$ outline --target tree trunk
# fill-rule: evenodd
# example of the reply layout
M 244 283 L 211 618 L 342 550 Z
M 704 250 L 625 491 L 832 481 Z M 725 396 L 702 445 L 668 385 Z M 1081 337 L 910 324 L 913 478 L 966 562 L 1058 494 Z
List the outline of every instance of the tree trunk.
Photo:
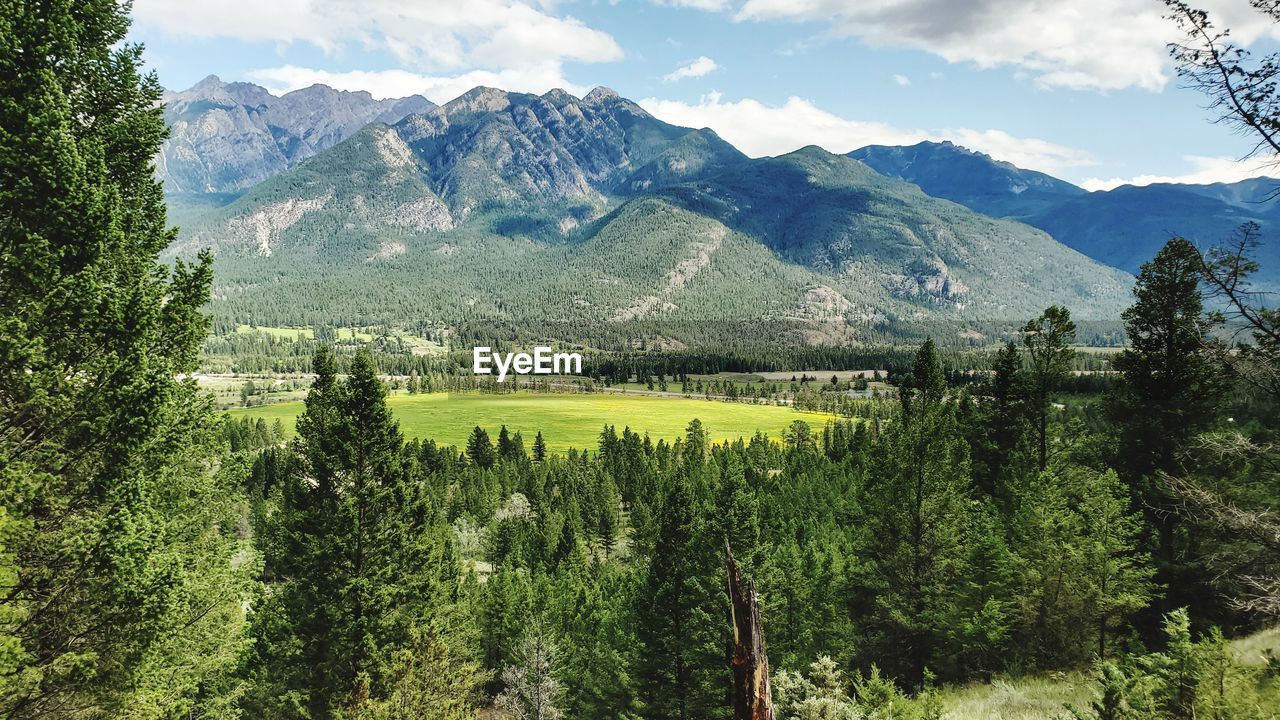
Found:
M 734 559 L 727 538 L 725 542 L 727 580 L 733 630 L 733 654 L 731 660 L 734 678 L 733 700 L 734 720 L 774 720 L 772 700 L 769 679 L 769 668 L 762 627 L 758 598 L 752 579 L 744 577 L 740 567 Z

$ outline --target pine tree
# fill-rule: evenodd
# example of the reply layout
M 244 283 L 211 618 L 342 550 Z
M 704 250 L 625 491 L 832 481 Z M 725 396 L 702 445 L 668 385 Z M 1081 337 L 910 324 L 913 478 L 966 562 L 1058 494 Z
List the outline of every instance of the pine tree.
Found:
M 1153 260 L 1143 265 L 1133 290 L 1137 302 L 1123 313 L 1129 345 L 1113 362 L 1123 381 L 1110 397 L 1109 414 L 1116 428 L 1118 444 L 1114 463 L 1137 494 L 1155 538 L 1154 550 L 1160 570 L 1159 581 L 1170 589 L 1166 599 L 1157 610 L 1189 605 L 1201 608 L 1204 595 L 1204 579 L 1196 577 L 1194 539 L 1181 524 L 1176 499 L 1168 497 L 1158 473 L 1178 473 L 1177 453 L 1188 446 L 1189 441 L 1214 423 L 1224 387 L 1220 372 L 1210 358 L 1210 323 L 1204 315 L 1200 287 L 1202 265 L 1198 250 L 1189 241 L 1179 238 L 1170 240 Z
M 683 453 L 684 462 L 691 467 L 701 466 L 705 459 L 707 451 L 708 441 L 706 429 L 700 420 L 696 418 L 687 423 Z
M 620 530 L 621 521 L 620 512 L 620 499 L 615 483 L 611 477 L 605 476 L 600 482 L 597 502 L 599 506 L 599 517 L 597 531 L 602 549 L 607 559 L 612 553 Z
M 903 420 L 889 430 L 867 486 L 869 582 L 875 596 L 877 624 L 872 630 L 881 639 L 881 657 L 896 664 L 896 668 L 912 687 L 923 687 L 927 667 L 946 655 L 943 643 L 950 624 L 958 620 L 957 591 L 965 576 L 965 551 L 971 511 L 967 444 L 962 440 L 954 417 L 954 404 L 945 400 L 945 378 L 933 343 L 926 341 L 917 354 L 910 377 L 903 387 Z
M 1031 428 L 1028 420 L 1029 382 L 1022 368 L 1022 360 L 1017 346 L 1011 341 L 997 353 L 991 379 L 982 393 L 983 397 L 975 412 L 976 437 L 972 444 L 974 481 L 977 486 L 998 499 L 1006 506 L 1011 498 L 1010 483 L 1030 472 L 1034 453 L 1030 448 Z
M 487 433 L 483 428 L 476 426 L 468 439 L 466 451 L 467 457 L 477 466 L 484 469 L 490 469 L 495 463 L 495 451 Z
M 0 717 L 31 718 L 75 712 L 83 716 L 114 716 L 135 705 L 157 714 L 186 713 L 201 681 L 216 687 L 209 664 L 234 651 L 238 608 L 248 592 L 232 575 L 205 571 L 228 567 L 238 544 L 209 537 L 220 523 L 233 524 L 226 511 L 236 485 L 219 486 L 204 461 L 213 453 L 208 399 L 190 378 L 209 325 L 201 310 L 209 297 L 213 258 L 163 265 L 157 256 L 175 238 L 151 164 L 166 133 L 160 105 L 162 90 L 154 75 L 142 73 L 142 47 L 128 42 L 128 5 L 107 1 L 6 3 L 0 27 L 0 273 L 0 573 L 5 587 L 0 600 Z M 168 677 L 168 687 L 146 698 L 158 677 Z M 207 646 L 196 634 L 221 638 L 227 644 Z
M 755 495 L 747 484 L 743 467 L 735 454 L 726 459 L 722 474 L 720 492 L 717 502 L 717 516 L 721 525 L 720 535 L 728 540 L 745 573 L 752 575 L 760 559 L 760 536 L 759 505 Z
M 727 610 L 721 606 L 714 556 L 708 554 L 708 544 L 701 542 L 695 524 L 697 514 L 685 479 L 675 478 L 661 506 L 657 537 L 649 563 L 643 591 L 637 599 L 638 679 L 645 720 L 695 720 L 723 713 L 728 689 L 724 632 L 718 632 L 724 625 Z
M 536 434 L 533 446 L 533 460 L 540 463 L 545 461 L 547 452 L 546 444 L 541 431 Z
M 1035 423 L 1039 469 L 1046 469 L 1048 461 L 1048 423 L 1052 394 L 1070 374 L 1076 352 L 1072 345 L 1074 341 L 1076 328 L 1067 309 L 1055 305 L 1048 308 L 1038 317 L 1028 322 L 1023 329 L 1023 340 L 1029 356 L 1032 392 L 1031 412 Z
M 525 633 L 519 642 L 513 664 L 507 666 L 502 673 L 503 691 L 495 700 L 495 706 L 509 717 L 519 720 L 560 720 L 563 716 L 562 708 L 564 688 L 558 677 L 559 649 L 542 620 L 535 620 Z
M 385 615 L 393 609 L 385 604 L 387 593 L 379 586 L 392 579 L 386 575 L 396 571 L 398 554 L 403 539 L 391 531 L 401 528 L 400 505 L 408 494 L 408 480 L 401 458 L 402 437 L 386 403 L 386 389 L 378 378 L 371 355 L 364 350 L 356 355 L 347 380 L 338 439 L 343 465 L 342 509 L 344 513 L 343 524 L 348 533 L 343 560 L 349 569 L 341 610 L 345 616 L 348 647 L 338 677 L 358 678 L 374 671 L 383 637 Z
M 1117 457 L 1132 478 L 1148 477 L 1157 471 L 1175 471 L 1174 455 L 1193 435 L 1212 425 L 1223 387 L 1219 372 L 1207 355 L 1210 324 L 1204 313 L 1199 287 L 1201 262 L 1198 250 L 1188 241 L 1177 237 L 1166 244 L 1153 260 L 1143 265 L 1133 290 L 1137 302 L 1123 313 L 1129 346 L 1116 357 L 1114 364 L 1124 381 L 1113 397 L 1113 416 L 1120 430 L 1121 445 Z
M 474 720 L 483 694 L 483 684 L 488 676 L 475 661 L 458 652 L 443 639 L 431 633 L 419 631 L 414 636 L 410 644 L 394 653 L 390 665 L 388 684 L 390 688 L 386 698 L 372 698 L 353 707 L 347 714 L 350 720 L 419 720 L 428 707 L 432 720 Z
M 1097 653 L 1099 658 L 1106 658 L 1108 634 L 1123 627 L 1131 615 L 1148 605 L 1154 593 L 1153 574 L 1149 556 L 1137 549 L 1142 529 L 1140 515 L 1132 512 L 1129 494 L 1114 472 L 1097 473 L 1084 469 L 1076 491 L 1083 535 L 1081 539 L 1084 574 L 1081 584 L 1089 589 L 1097 626 Z
M 615 564 L 602 563 L 560 574 L 556 581 L 554 597 L 557 628 L 562 628 L 562 676 L 567 679 L 564 708 L 567 716 L 574 718 L 636 717 L 634 680 L 628 660 L 634 641 L 634 615 L 629 611 L 635 589 L 634 573 Z
M 498 458 L 508 462 L 526 458 L 522 439 L 518 431 L 513 437 L 504 424 L 500 430 L 499 436 L 496 449 Z
M 357 353 L 345 383 L 338 382 L 333 357 L 323 346 L 312 361 L 317 377 L 309 393 L 304 414 L 299 418 L 296 450 L 301 459 L 301 475 L 291 481 L 283 495 L 267 560 L 284 581 L 271 606 L 262 611 L 253 666 L 257 668 L 256 691 L 245 707 L 258 714 L 286 717 L 328 718 L 340 711 L 352 711 L 389 692 L 386 661 L 410 640 L 416 622 L 425 621 L 456 584 L 456 561 L 452 556 L 452 535 L 433 535 L 421 524 L 421 501 L 402 461 L 402 437 L 386 403 L 386 391 L 367 352 Z

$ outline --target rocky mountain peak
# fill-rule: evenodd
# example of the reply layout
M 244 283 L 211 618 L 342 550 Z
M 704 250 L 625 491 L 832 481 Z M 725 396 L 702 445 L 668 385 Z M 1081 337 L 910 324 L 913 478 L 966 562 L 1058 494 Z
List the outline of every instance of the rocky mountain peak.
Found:
M 483 86 L 477 86 L 443 106 L 446 113 L 451 114 L 463 112 L 501 112 L 511 106 L 511 98 L 505 90 Z
M 207 91 L 213 88 L 222 87 L 225 83 L 215 74 L 210 74 L 198 82 L 189 89 L 189 92 Z
M 604 86 L 597 86 L 588 93 L 583 99 L 584 102 L 590 104 L 599 104 L 610 100 L 621 99 L 621 97 L 616 91 Z
M 579 102 L 578 98 L 561 88 L 553 88 L 542 95 L 541 97 L 556 106 L 559 107 L 569 104 Z
M 260 86 L 243 82 L 226 83 L 213 74 L 184 91 L 164 93 L 165 118 L 171 131 L 156 160 L 157 172 L 169 193 L 238 193 L 344 140 L 371 122 L 396 123 L 411 113 L 425 111 L 435 106 L 421 96 L 377 101 L 366 91 L 340 91 L 321 83 L 277 96 Z

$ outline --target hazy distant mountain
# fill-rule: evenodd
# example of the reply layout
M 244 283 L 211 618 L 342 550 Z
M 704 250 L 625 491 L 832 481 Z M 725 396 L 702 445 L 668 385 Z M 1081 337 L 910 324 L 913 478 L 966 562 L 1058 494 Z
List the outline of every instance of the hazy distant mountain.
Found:
M 1260 177 L 1232 184 L 1123 186 L 1106 192 L 1089 192 L 1051 176 L 1010 165 L 947 143 L 925 143 L 908 147 L 871 146 L 850 153 L 886 176 L 909 180 L 930 194 L 991 215 L 1013 218 L 1045 230 L 1059 241 L 1103 263 L 1135 274 L 1173 235 L 1185 236 L 1204 248 L 1225 240 L 1244 222 L 1257 222 L 1263 229 L 1263 244 L 1257 255 L 1262 267 L 1256 280 L 1270 287 L 1280 286 L 1280 203 L 1273 197 L 1280 181 Z
M 341 141 L 372 122 L 394 123 L 411 113 L 429 110 L 435 105 L 418 95 L 400 99 L 376 100 L 367 92 L 345 92 L 318 84 L 277 97 L 257 85 L 242 82 L 226 83 L 211 75 L 187 90 L 164 94 L 165 121 L 170 125 L 170 135 L 157 158 L 157 171 L 168 193 L 195 194 L 241 192 Z
M 1258 222 L 1262 229 L 1264 242 L 1256 258 L 1262 263 L 1257 279 L 1270 285 L 1280 280 L 1280 229 L 1273 205 L 1261 206 L 1254 210 L 1231 204 L 1177 185 L 1155 185 L 1146 187 L 1124 186 L 1105 192 L 1097 192 L 1066 201 L 1024 220 L 1044 229 L 1059 240 L 1104 263 L 1136 273 L 1173 235 L 1187 237 L 1203 248 L 1225 241 L 1244 222 Z
M 899 321 L 1022 319 L 1051 303 L 1067 303 L 1080 317 L 1115 318 L 1126 303 L 1130 277 L 1089 260 L 1027 225 L 991 218 L 927 195 L 911 184 L 886 178 L 852 159 L 810 147 L 779 158 L 748 159 L 709 130 L 680 128 L 658 120 L 630 101 L 600 87 L 580 99 L 560 90 L 537 96 L 478 87 L 448 104 L 406 117 L 392 126 L 373 123 L 350 138 L 253 188 L 234 202 L 186 226 L 175 253 L 213 246 L 220 259 L 214 312 L 259 322 L 393 324 L 433 318 L 449 324 L 478 317 L 527 327 L 552 317 L 582 327 L 666 321 L 696 335 L 699 323 L 750 319 L 798 323 L 808 341 L 841 340 L 884 330 Z
M 951 200 L 983 213 L 997 217 L 1023 217 L 1068 198 L 1087 194 L 1083 189 L 1043 173 L 1019 168 L 1009 163 L 995 160 L 988 155 L 972 151 L 949 142 L 923 142 L 910 146 L 869 146 L 850 152 L 850 156 L 863 162 L 881 174 L 913 183 L 932 196 Z
M 1170 184 L 1156 184 L 1148 187 L 1179 188 L 1200 195 L 1213 198 L 1252 212 L 1274 213 L 1280 204 L 1273 202 L 1280 193 L 1280 180 L 1265 177 L 1248 179 L 1234 183 L 1220 183 L 1199 185 L 1189 184 L 1174 185 Z

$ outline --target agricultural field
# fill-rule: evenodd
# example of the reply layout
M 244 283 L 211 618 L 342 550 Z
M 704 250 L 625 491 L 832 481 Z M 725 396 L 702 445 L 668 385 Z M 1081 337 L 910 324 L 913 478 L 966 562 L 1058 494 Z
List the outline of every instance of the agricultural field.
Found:
M 732 403 L 688 398 L 614 394 L 556 394 L 522 393 L 500 395 L 476 393 L 395 394 L 387 400 L 406 437 L 432 438 L 440 442 L 462 446 L 476 424 L 485 428 L 493 438 L 503 424 L 512 432 L 521 431 L 528 446 L 539 430 L 550 448 L 558 450 L 594 448 L 603 425 L 614 424 L 619 432 L 627 425 L 635 431 L 671 441 L 682 436 L 690 419 L 700 419 L 714 442 L 752 436 L 759 430 L 777 439 L 794 420 L 804 420 L 817 430 L 833 418 L 824 414 L 795 411 L 787 407 Z M 302 402 L 289 402 L 249 408 L 237 408 L 227 411 L 233 416 L 261 417 L 270 422 L 280 419 L 289 434 L 293 433 L 296 417 L 302 410 Z

